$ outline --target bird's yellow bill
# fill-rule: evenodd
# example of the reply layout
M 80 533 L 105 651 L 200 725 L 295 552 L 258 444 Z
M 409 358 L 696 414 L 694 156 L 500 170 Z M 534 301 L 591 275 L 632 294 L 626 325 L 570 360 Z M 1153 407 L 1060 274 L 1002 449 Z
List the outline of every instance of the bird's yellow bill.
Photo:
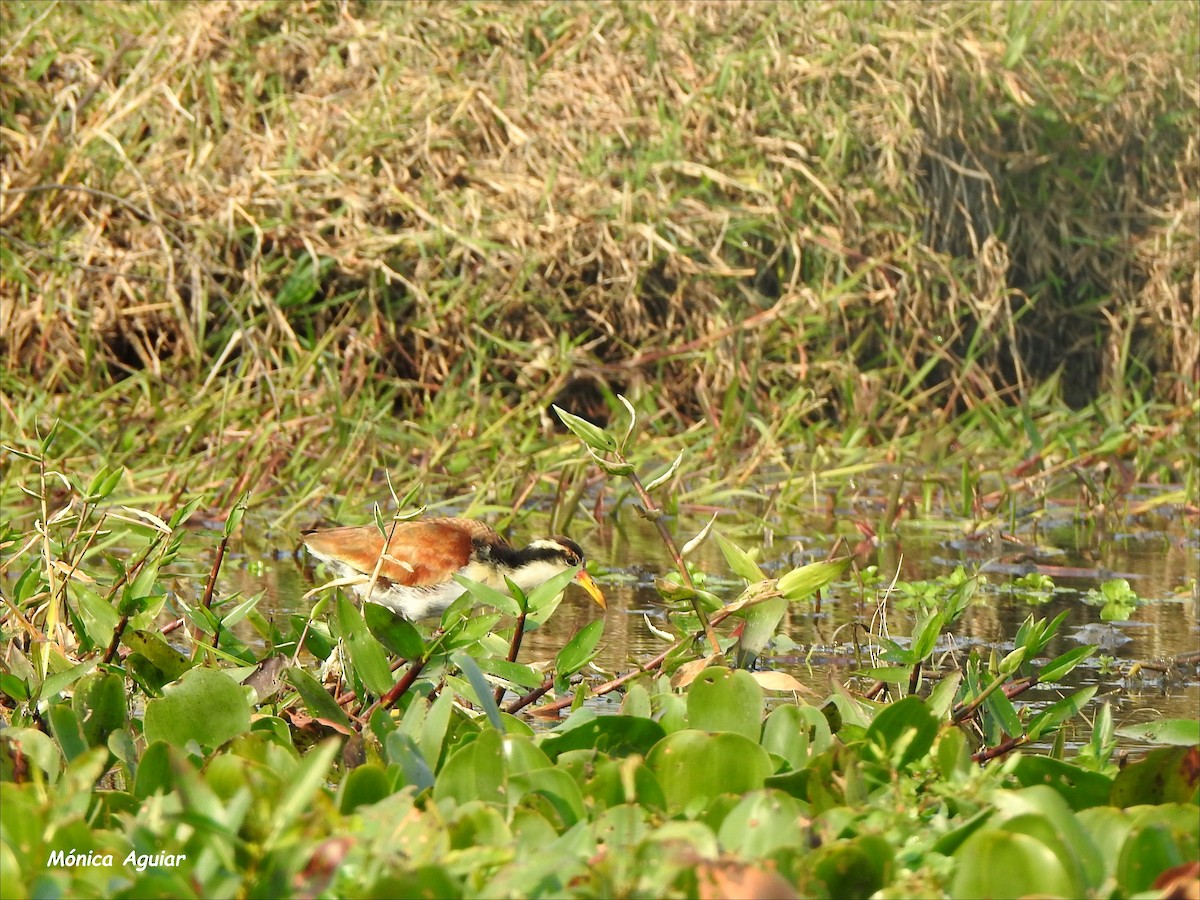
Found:
M 574 579 L 602 609 L 606 609 L 606 601 L 604 596 L 598 585 L 586 570 L 581 568 Z

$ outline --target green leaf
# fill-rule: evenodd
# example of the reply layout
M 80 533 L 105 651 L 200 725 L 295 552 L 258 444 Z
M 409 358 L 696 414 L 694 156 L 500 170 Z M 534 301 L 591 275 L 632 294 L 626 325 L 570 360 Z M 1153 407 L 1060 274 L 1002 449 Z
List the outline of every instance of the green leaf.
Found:
M 274 812 L 270 835 L 264 844 L 268 850 L 285 834 L 295 828 L 300 816 L 309 806 L 314 797 L 325 786 L 333 761 L 343 743 L 337 737 L 328 739 L 307 753 L 296 770 L 290 773 L 288 780 L 288 788 Z
M 1057 702 L 1034 717 L 1026 727 L 1026 735 L 1030 741 L 1037 741 L 1045 734 L 1062 723 L 1078 714 L 1090 701 L 1097 691 L 1097 686 L 1091 686 Z
M 550 601 L 557 597 L 572 582 L 581 568 L 577 566 L 568 570 L 558 573 L 532 590 L 527 597 L 527 608 L 530 613 L 537 614 Z
M 124 727 L 127 721 L 125 682 L 121 676 L 108 672 L 93 672 L 81 679 L 76 686 L 71 705 L 79 717 L 88 746 L 93 747 L 107 744 L 108 737 L 112 732 Z
M 617 443 L 614 438 L 599 427 L 584 419 L 565 411 L 556 405 L 551 405 L 564 425 L 589 447 L 601 452 L 617 450 Z
M 866 732 L 866 739 L 881 750 L 893 769 L 902 770 L 928 753 L 938 732 L 938 722 L 922 698 L 910 696 L 889 705 L 877 714 Z
M 778 588 L 783 595 L 793 602 L 805 599 L 840 576 L 849 563 L 849 557 L 837 560 L 815 562 L 793 570 L 780 577 L 777 583 Z
M 493 728 L 502 734 L 505 732 L 505 725 L 501 718 L 491 687 L 473 658 L 464 652 L 458 652 L 452 658 L 453 663 L 466 675 L 476 697 L 477 703 L 484 711 Z
M 1186 746 L 1200 745 L 1200 719 L 1165 719 L 1148 723 L 1121 727 L 1116 730 L 1117 734 L 1123 737 L 1152 744 Z
M 491 727 L 480 732 L 476 739 L 460 747 L 451 754 L 439 774 L 433 788 L 433 800 L 440 804 L 445 800 L 453 800 L 460 804 L 481 800 L 488 803 L 493 803 L 503 796 L 507 785 L 508 774 L 504 759 L 504 737 Z
M 555 671 L 559 676 L 569 676 L 579 671 L 598 655 L 596 649 L 604 631 L 604 619 L 596 619 L 586 625 L 575 634 L 556 656 Z
M 411 622 L 387 607 L 374 603 L 366 603 L 363 607 L 363 613 L 366 624 L 373 636 L 390 652 L 404 659 L 413 660 L 421 658 L 425 651 L 425 644 L 419 632 Z
M 453 577 L 457 582 L 465 587 L 470 595 L 478 601 L 496 608 L 503 614 L 513 616 L 519 616 L 522 612 L 520 604 L 514 597 L 489 585 L 472 580 L 456 573 Z
M 1066 652 L 1057 657 L 1042 667 L 1038 674 L 1038 683 L 1044 685 L 1059 681 L 1081 662 L 1089 657 L 1096 650 L 1096 645 L 1085 645 Z
M 671 465 L 661 474 L 657 476 L 644 486 L 647 493 L 670 481 L 675 475 L 679 469 L 684 458 L 685 451 L 681 450 L 679 454 Z
M 351 734 L 352 728 L 348 716 L 324 687 L 315 679 L 305 671 L 296 667 L 290 667 L 285 670 L 284 676 L 298 692 L 310 714 L 317 719 L 341 727 L 345 734 Z
M 177 680 L 196 664 L 192 660 L 169 645 L 160 633 L 146 630 L 127 631 L 122 636 L 121 643 L 135 653 L 139 654 L 163 673 L 168 682 Z
M 745 624 L 736 646 L 737 665 L 741 668 L 748 668 L 755 658 L 761 655 L 767 644 L 774 635 L 779 624 L 787 610 L 789 600 L 779 595 L 747 608 L 742 615 Z
M 701 672 L 690 686 L 687 693 L 688 728 L 714 732 L 736 732 L 757 743 L 761 734 L 764 699 L 762 689 L 749 673 L 739 669 L 733 670 L 722 667 L 710 667 Z
M 1111 805 L 1124 808 L 1145 804 L 1186 803 L 1197 803 L 1200 795 L 1200 747 L 1167 746 L 1153 750 L 1140 760 L 1125 766 L 1115 777 L 1110 797 Z
M 351 663 L 366 688 L 377 696 L 385 694 L 394 683 L 388 662 L 381 646 L 370 633 L 359 611 L 347 597 L 340 594 L 337 598 L 337 613 L 338 629 L 346 643 Z
M 39 696 L 43 702 L 52 700 L 59 694 L 92 670 L 97 664 L 97 660 L 91 659 L 77 664 L 63 671 L 47 677 L 40 687 Z
M 52 733 L 68 764 L 81 756 L 89 749 L 79 718 L 71 707 L 64 703 L 50 705 L 47 711 L 47 715 Z
M 714 798 L 726 793 L 739 795 L 759 789 L 774 769 L 769 755 L 757 742 L 739 733 L 725 732 L 714 734 L 688 729 L 669 734 L 651 749 L 645 761 L 661 787 L 669 814 L 691 811 L 698 812 L 708 807 Z
M 949 896 L 965 898 L 984 897 L 1019 897 L 1029 895 L 1072 897 L 1078 896 L 1078 885 L 1052 850 L 1029 835 L 986 828 L 971 835 L 954 853 L 955 871 L 949 886 Z
M 184 674 L 176 684 L 167 687 L 162 698 L 148 700 L 144 717 L 144 732 L 148 742 L 160 740 L 181 748 L 194 739 L 201 747 L 214 748 L 250 729 L 250 709 L 244 689 L 224 672 L 208 668 L 194 668 Z
M 723 536 L 718 530 L 714 536 L 723 555 L 731 570 L 737 575 L 750 583 L 762 581 L 766 577 L 749 553 Z

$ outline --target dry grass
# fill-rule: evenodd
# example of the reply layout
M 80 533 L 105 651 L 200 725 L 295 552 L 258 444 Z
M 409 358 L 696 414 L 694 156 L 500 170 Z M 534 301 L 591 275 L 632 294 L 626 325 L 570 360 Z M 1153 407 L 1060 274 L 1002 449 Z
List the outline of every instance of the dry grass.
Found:
M 399 380 L 413 409 L 450 384 L 478 392 L 493 384 L 586 398 L 653 390 L 685 420 L 726 417 L 730 396 L 769 415 L 795 401 L 794 386 L 808 384 L 837 418 L 892 423 L 933 413 L 940 422 L 997 397 L 1019 398 L 1064 364 L 1068 400 L 1078 405 L 1125 384 L 1178 405 L 1194 402 L 1200 373 L 1196 20 L 1193 4 L 572 3 L 3 4 L 3 273 L 0 277 L 0 343 L 9 375 L 36 376 L 52 392 L 137 371 L 207 386 L 235 371 L 249 385 L 273 384 L 288 369 L 297 387 L 355 389 L 382 375 Z

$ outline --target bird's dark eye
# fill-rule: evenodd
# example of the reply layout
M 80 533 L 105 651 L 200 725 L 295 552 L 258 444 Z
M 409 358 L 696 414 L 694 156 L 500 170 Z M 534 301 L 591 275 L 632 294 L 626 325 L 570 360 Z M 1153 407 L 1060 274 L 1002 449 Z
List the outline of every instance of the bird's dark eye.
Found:
M 566 556 L 566 560 L 568 564 L 572 566 L 579 565 L 580 561 L 578 556 L 574 553 L 570 551 L 567 551 Z

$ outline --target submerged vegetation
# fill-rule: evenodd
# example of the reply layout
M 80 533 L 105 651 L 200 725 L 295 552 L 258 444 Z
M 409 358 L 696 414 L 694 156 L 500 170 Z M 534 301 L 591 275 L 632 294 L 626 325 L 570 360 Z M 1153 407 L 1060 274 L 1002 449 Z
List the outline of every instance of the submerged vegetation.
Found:
M 1192 3 L 266 3 L 189 4 L 17 2 L 0 4 L 0 634 L 0 896 L 27 896 L 1048 896 L 1108 898 L 1186 896 L 1200 873 L 1200 719 L 1167 718 L 1124 730 L 1094 686 L 1077 687 L 1069 673 L 1108 649 L 1099 638 L 1059 652 L 1064 617 L 1039 610 L 1056 585 L 1046 573 L 954 571 L 913 582 L 884 571 L 876 551 L 897 528 L 951 512 L 972 537 L 1032 535 L 1064 494 L 1098 536 L 1200 514 L 1200 32 Z M 652 524 L 673 570 L 656 578 L 662 651 L 615 673 L 594 667 L 614 622 L 586 621 L 546 660 L 520 651 L 557 609 L 568 573 L 523 597 L 474 586 L 433 627 L 321 590 L 301 612 L 264 611 L 261 596 L 220 589 L 231 557 L 263 558 L 316 518 L 356 519 L 395 482 L 394 514 L 425 504 L 509 526 L 536 508 L 556 530 L 631 507 Z M 912 620 L 907 636 L 861 622 L 862 658 L 820 693 L 770 664 L 789 611 L 814 609 L 834 589 Z M 889 473 L 822 559 L 766 561 L 772 525 L 800 510 L 859 497 L 859 478 Z M 1030 607 L 1028 618 L 994 645 L 946 650 L 993 576 Z M 1107 578 L 1083 598 L 1102 623 L 1126 618 L 1144 601 L 1127 580 Z M 753 511 L 683 534 L 681 509 L 719 511 L 750 497 Z M 1119 732 L 1155 748 L 1129 761 L 1115 753 Z M 1200 539 L 1191 523 L 1170 532 L 1188 554 Z M 1170 573 L 1181 594 L 1199 590 L 1192 568 Z M 1024 702 L 1038 686 L 1057 691 L 1052 703 Z

